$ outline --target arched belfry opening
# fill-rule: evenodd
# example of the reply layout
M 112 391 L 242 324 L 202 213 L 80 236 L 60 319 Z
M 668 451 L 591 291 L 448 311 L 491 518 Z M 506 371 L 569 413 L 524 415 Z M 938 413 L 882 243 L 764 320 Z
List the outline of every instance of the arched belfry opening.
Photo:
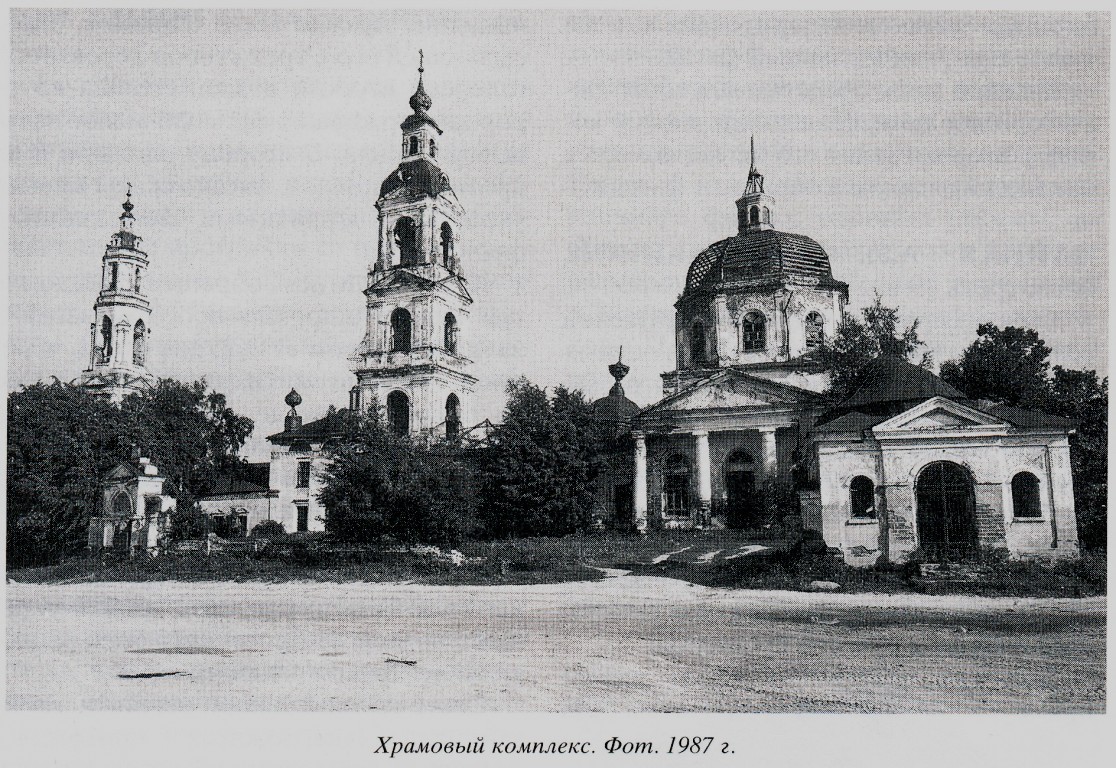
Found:
M 691 326 L 690 333 L 690 353 L 691 363 L 693 367 L 704 367 L 708 364 L 707 345 L 707 335 L 705 326 L 701 321 L 697 321 Z
M 113 353 L 112 340 L 112 335 L 113 331 L 111 318 L 107 315 L 103 317 L 101 326 L 102 350 L 102 360 L 107 361 L 111 358 Z
M 453 231 L 451 225 L 447 222 L 442 222 L 440 229 L 440 241 L 443 265 L 447 269 L 453 269 Z
M 418 231 L 415 223 L 410 217 L 402 216 L 396 222 L 394 228 L 394 240 L 399 256 L 399 264 L 405 266 L 412 266 L 417 265 L 419 252 L 417 239 Z
M 412 319 L 410 314 L 406 309 L 398 308 L 391 314 L 391 352 L 410 352 L 412 347 Z
M 452 393 L 447 398 L 445 409 L 445 417 L 446 439 L 452 441 L 456 440 L 460 432 L 461 423 L 460 412 L 460 401 L 456 394 Z
M 444 324 L 444 346 L 447 351 L 457 354 L 458 348 L 458 324 L 455 316 L 452 312 L 445 315 Z
M 137 320 L 133 334 L 133 364 L 137 366 L 144 366 L 146 362 L 146 327 L 142 320 Z

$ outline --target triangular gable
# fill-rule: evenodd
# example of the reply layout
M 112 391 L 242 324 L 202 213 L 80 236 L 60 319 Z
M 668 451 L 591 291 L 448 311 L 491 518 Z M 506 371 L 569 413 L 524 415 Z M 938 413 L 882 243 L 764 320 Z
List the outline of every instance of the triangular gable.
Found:
M 138 470 L 132 465 L 125 463 L 120 463 L 104 476 L 103 482 L 107 484 L 112 484 L 133 479 L 139 475 Z
M 376 292 L 399 287 L 415 287 L 424 290 L 429 289 L 434 283 L 405 269 L 396 269 L 390 271 L 380 280 L 367 288 L 365 292 Z
M 666 398 L 642 411 L 640 416 L 669 411 L 690 411 L 769 407 L 818 402 L 821 398 L 814 392 L 774 382 L 733 370 L 725 370 L 712 375 Z
M 916 432 L 972 429 L 994 427 L 1004 428 L 1008 426 L 1005 422 L 988 414 L 939 396 L 927 400 L 873 427 L 873 433 L 890 432 Z

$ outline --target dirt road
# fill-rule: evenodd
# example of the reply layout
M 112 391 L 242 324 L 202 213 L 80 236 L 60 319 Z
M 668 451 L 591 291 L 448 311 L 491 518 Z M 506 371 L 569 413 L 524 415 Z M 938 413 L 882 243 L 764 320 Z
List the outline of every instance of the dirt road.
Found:
M 513 711 L 962 712 L 1103 712 L 1105 683 L 1105 599 L 1017 599 L 896 595 L 843 595 L 715 590 L 664 578 L 627 576 L 599 582 L 516 587 L 442 587 L 376 584 L 92 583 L 55 586 L 9 584 L 7 594 L 7 706 L 12 709 Z

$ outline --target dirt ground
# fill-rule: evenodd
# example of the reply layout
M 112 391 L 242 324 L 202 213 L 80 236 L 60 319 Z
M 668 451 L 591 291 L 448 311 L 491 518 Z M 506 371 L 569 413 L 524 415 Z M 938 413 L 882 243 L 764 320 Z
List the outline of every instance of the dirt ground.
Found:
M 590 712 L 1103 712 L 1105 699 L 1105 598 L 1051 599 L 736 591 L 712 589 L 658 577 L 623 576 L 602 581 L 531 586 L 449 587 L 391 584 L 147 582 L 7 586 L 7 707 L 34 710 L 320 710 Z

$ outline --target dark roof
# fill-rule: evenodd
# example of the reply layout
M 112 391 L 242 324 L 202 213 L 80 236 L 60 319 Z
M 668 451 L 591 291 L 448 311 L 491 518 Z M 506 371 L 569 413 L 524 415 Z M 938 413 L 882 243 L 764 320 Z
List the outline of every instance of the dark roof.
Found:
M 984 412 L 1003 420 L 1017 427 L 1052 427 L 1073 429 L 1078 426 L 1076 420 L 1049 414 L 1035 410 L 1024 409 L 1003 405 L 992 405 L 978 408 Z
M 384 197 L 400 188 L 405 188 L 416 191 L 431 197 L 435 197 L 444 192 L 451 191 L 450 182 L 446 176 L 437 165 L 424 158 L 404 162 L 383 181 L 380 190 L 380 198 Z
M 815 429 L 820 432 L 861 432 L 871 428 L 891 417 L 885 414 L 870 414 L 854 411 L 842 415 L 819 424 Z
M 594 416 L 597 420 L 613 423 L 629 422 L 641 409 L 636 403 L 626 397 L 621 384 L 617 381 L 611 389 L 609 395 L 595 401 L 593 405 Z
M 876 406 L 891 403 L 922 401 L 939 395 L 955 400 L 964 400 L 963 394 L 931 372 L 899 357 L 884 355 L 867 364 L 858 375 L 851 395 L 838 405 L 839 410 L 853 410 L 866 406 Z
M 244 467 L 244 476 L 246 480 L 257 485 L 267 487 L 270 482 L 270 462 L 248 462 Z
M 828 256 L 817 242 L 806 236 L 772 230 L 760 230 L 740 234 L 712 244 L 694 259 L 687 274 L 686 292 L 714 286 L 726 282 L 783 279 L 791 276 L 815 278 L 822 284 L 847 290 L 847 284 L 834 280 Z
M 228 477 L 219 477 L 214 483 L 207 496 L 222 496 L 246 494 L 267 493 L 269 489 L 267 484 L 261 485 L 247 480 Z
M 344 409 L 328 414 L 322 418 L 305 424 L 295 430 L 280 432 L 267 437 L 268 441 L 279 444 L 287 444 L 297 441 L 320 442 L 336 436 L 342 432 Z

